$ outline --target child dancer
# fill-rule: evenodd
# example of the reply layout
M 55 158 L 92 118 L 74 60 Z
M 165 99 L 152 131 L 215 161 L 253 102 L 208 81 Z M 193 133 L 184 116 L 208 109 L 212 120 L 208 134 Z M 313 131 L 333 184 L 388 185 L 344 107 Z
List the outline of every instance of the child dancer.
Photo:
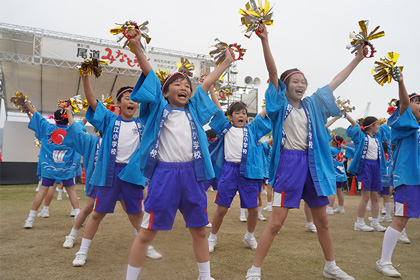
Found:
M 302 99 L 307 87 L 307 81 L 302 72 L 297 69 L 288 70 L 282 74 L 279 81 L 275 63 L 271 53 L 266 26 L 260 23 L 257 34 L 261 40 L 270 82 L 265 96 L 268 115 L 271 119 L 273 132 L 273 147 L 270 168 L 270 183 L 273 187 L 274 191 L 272 215 L 260 239 L 252 267 L 247 271 L 247 279 L 257 280 L 261 278 L 261 266 L 275 237 L 280 230 L 288 214 L 290 208 L 298 208 L 302 198 L 307 202 L 311 210 L 317 230 L 318 238 L 326 260 L 323 276 L 333 279 L 354 279 L 339 268 L 335 262 L 332 238 L 329 229 L 325 206 L 329 204 L 328 196 L 333 194 L 335 190 L 335 174 L 329 150 L 328 140 L 330 136 L 325 126 L 328 116 L 338 116 L 340 112 L 335 103 L 332 92 L 346 79 L 363 58 L 363 50 L 359 49 L 355 58 L 327 85 L 309 97 Z
M 265 172 L 263 182 L 263 188 L 266 190 L 267 194 L 267 205 L 263 210 L 268 212 L 272 212 L 272 202 L 273 190 L 270 184 L 269 183 L 269 168 L 271 156 L 272 143 L 273 141 L 271 136 L 267 141 L 262 143 L 263 149 L 263 158 L 265 162 Z
M 387 229 L 384 236 L 381 259 L 376 264 L 376 269 L 380 272 L 387 276 L 394 277 L 400 277 L 401 275 L 393 266 L 391 260 L 394 249 L 401 233 L 410 218 L 420 218 L 420 129 L 419 125 L 420 121 L 420 95 L 414 93 L 409 96 L 405 87 L 402 73 L 398 71 L 399 81 L 399 103 L 397 108 L 388 120 L 388 124 L 391 128 L 391 137 L 392 153 L 394 164 L 393 184 L 395 189 L 394 202 L 394 218 L 390 225 Z
M 370 116 L 366 117 L 363 121 L 362 127 L 347 113 L 347 119 L 351 124 L 345 133 L 351 138 L 355 145 L 355 153 L 354 158 L 349 168 L 349 172 L 357 176 L 359 189 L 361 190 L 361 199 L 358 207 L 357 216 L 357 220 L 354 226 L 354 230 L 367 232 L 374 231 L 384 232 L 386 228 L 380 225 L 378 218 L 379 216 L 379 196 L 378 192 L 382 190 L 381 175 L 386 174 L 386 167 L 385 158 L 381 143 L 388 140 L 390 136 L 390 129 L 386 124 L 380 125 L 377 118 Z M 366 225 L 364 219 L 367 203 L 370 199 L 371 205 L 372 219 L 371 226 Z
M 42 184 L 33 202 L 28 218 L 25 223 L 24 228 L 28 229 L 32 228 L 36 213 L 48 191 L 54 184 L 55 180 L 62 180 L 64 186 L 67 190 L 69 194 L 71 204 L 77 215 L 80 211 L 78 198 L 74 186 L 74 180 L 75 170 L 78 160 L 80 163 L 80 156 L 73 150 L 63 145 L 59 139 L 66 133 L 68 121 L 65 110 L 61 109 L 56 111 L 54 114 L 56 125 L 51 124 L 38 113 L 31 105 L 28 100 L 25 106 L 32 115 L 28 127 L 36 133 L 41 143 L 41 148 L 39 158 L 40 169 L 42 180 Z
M 134 228 L 139 231 L 142 215 L 143 186 L 145 185 L 145 179 L 139 168 L 139 149 L 142 133 L 142 128 L 139 119 L 134 117 L 138 104 L 130 99 L 132 87 L 124 87 L 118 90 L 116 97 L 117 103 L 121 110 L 121 115 L 117 116 L 106 108 L 101 102 L 98 102 L 91 87 L 88 76 L 83 76 L 82 80 L 87 101 L 90 105 L 86 114 L 86 118 L 99 132 L 103 134 L 102 141 L 99 150 L 97 161 L 90 183 L 98 188 L 95 203 L 94 210 L 87 223 L 84 232 L 80 248 L 73 262 L 73 266 L 82 266 L 85 264 L 89 247 L 102 219 L 109 213 L 113 213 L 117 201 L 121 199 L 120 194 L 125 202 L 127 215 Z
M 208 223 L 207 210 L 207 198 L 204 189 L 204 182 L 214 177 L 214 173 L 211 163 L 206 136 L 203 126 L 219 111 L 206 93 L 233 60 L 228 51 L 225 60 L 211 73 L 207 76 L 202 86 L 198 87 L 193 97 L 191 97 L 192 84 L 187 75 L 177 72 L 168 77 L 164 82 L 162 86 L 141 49 L 140 41 L 141 35 L 139 30 L 133 29 L 127 33 L 132 37 L 129 41 L 143 72 L 133 91 L 131 98 L 141 103 L 140 118 L 145 125 L 144 137 L 141 144 L 140 169 L 150 181 L 147 197 L 145 201 L 145 212 L 140 232 L 132 244 L 126 279 L 137 279 L 144 261 L 147 245 L 151 243 L 159 230 L 171 230 L 177 210 L 181 212 L 192 236 L 194 252 L 199 270 L 199 280 L 206 280 L 211 279 L 208 246 L 205 227 Z
M 265 107 L 255 118 L 249 125 L 246 125 L 247 115 L 247 106 L 242 102 L 237 101 L 231 104 L 226 112 L 227 118 L 221 110 L 210 122 L 210 126 L 218 133 L 219 137 L 210 147 L 214 167 L 216 176 L 219 180 L 218 188 L 215 203 L 218 205 L 212 221 L 212 229 L 208 239 L 209 247 L 209 251 L 213 252 L 217 242 L 217 233 L 230 206 L 237 192 L 239 192 L 241 203 L 241 208 L 248 209 L 247 232 L 244 237 L 243 242 L 252 248 L 252 250 L 256 250 L 258 244 L 254 236 L 254 232 L 258 219 L 258 196 L 261 190 L 264 174 L 262 166 L 262 153 L 258 145 L 258 140 L 271 131 L 270 121 L 266 116 Z M 216 96 L 212 94 L 212 101 L 221 109 L 219 102 Z

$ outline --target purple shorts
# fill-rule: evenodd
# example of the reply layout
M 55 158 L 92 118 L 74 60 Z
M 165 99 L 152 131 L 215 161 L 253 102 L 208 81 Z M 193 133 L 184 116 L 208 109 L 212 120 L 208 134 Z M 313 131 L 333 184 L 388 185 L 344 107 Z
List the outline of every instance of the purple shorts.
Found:
M 318 196 L 309 170 L 308 156 L 307 151 L 287 150 L 283 150 L 281 154 L 279 164 L 273 189 L 274 190 L 273 197 L 273 206 L 292 208 L 299 208 L 301 200 L 303 198 L 310 208 L 315 207 L 321 207 L 329 204 L 328 196 Z
M 70 187 L 74 185 L 75 185 L 75 180 L 74 178 L 66 179 L 67 180 L 56 179 L 44 178 L 43 176 L 41 185 L 48 187 L 53 186 L 55 182 L 56 183 L 63 183 L 63 187 Z
M 395 188 L 394 201 L 394 216 L 401 216 L 413 218 L 420 218 L 420 185 L 410 186 L 412 185 L 402 185 Z
M 376 160 L 370 160 L 366 159 L 365 161 L 364 159 L 364 165 L 362 171 L 357 175 L 358 185 L 359 190 L 371 191 L 375 191 L 380 192 L 383 188 L 381 177 L 381 172 L 379 162 Z
M 112 187 L 102 187 L 96 186 L 97 195 L 95 200 L 94 211 L 101 213 L 114 213 L 114 209 L 117 201 L 121 200 L 121 197 L 125 201 L 126 209 L 126 214 L 137 214 L 142 212 L 143 188 L 142 186 L 123 181 L 117 176 L 127 164 L 115 163 L 114 174 L 114 178 Z
M 343 188 L 344 184 L 344 182 L 336 182 L 336 188 Z
M 226 161 L 223 167 L 219 181 L 217 193 L 215 200 L 216 204 L 229 208 L 238 190 L 240 196 L 241 208 L 253 208 L 258 207 L 258 193 L 260 192 L 262 184 L 262 180 L 254 179 L 250 179 L 240 176 L 240 164 L 230 162 Z
M 210 187 L 210 186 L 214 189 L 212 190 L 217 190 L 218 184 L 218 180 L 217 178 L 213 178 L 204 182 L 204 190 L 207 191 Z
M 158 162 L 155 169 L 148 188 L 148 192 L 144 204 L 145 210 L 141 227 L 154 230 L 170 230 L 172 228 L 178 208 L 185 219 L 186 227 L 191 227 L 196 228 L 205 226 L 209 223 L 207 209 L 207 197 L 204 188 L 204 182 L 197 182 L 193 162 Z
M 383 187 L 383 188 L 379 193 L 379 195 L 390 195 L 390 187 Z

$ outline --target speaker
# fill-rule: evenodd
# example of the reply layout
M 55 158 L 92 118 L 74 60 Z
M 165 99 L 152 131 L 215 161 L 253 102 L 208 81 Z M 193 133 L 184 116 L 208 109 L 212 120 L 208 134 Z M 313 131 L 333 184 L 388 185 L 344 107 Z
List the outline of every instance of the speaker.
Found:
M 255 79 L 254 77 L 253 83 L 255 86 L 259 86 L 261 84 L 261 80 L 257 77 Z
M 253 78 L 249 76 L 246 76 L 244 80 L 245 84 L 247 85 L 251 85 L 253 82 Z

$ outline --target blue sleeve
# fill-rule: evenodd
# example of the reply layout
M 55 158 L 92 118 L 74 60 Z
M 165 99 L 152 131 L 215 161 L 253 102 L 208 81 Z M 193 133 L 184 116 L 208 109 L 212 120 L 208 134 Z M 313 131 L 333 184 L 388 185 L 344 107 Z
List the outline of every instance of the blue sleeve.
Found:
M 405 112 L 401 115 L 399 112 L 399 106 L 391 116 L 388 120 L 387 124 L 391 127 L 391 142 L 395 142 L 395 141 L 409 136 L 412 134 L 417 132 L 419 128 L 418 123 L 409 106 Z
M 283 82 L 279 80 L 279 88 L 277 92 L 270 80 L 269 85 L 265 93 L 266 105 L 267 114 L 271 120 L 275 121 L 279 115 L 279 111 L 283 108 L 284 104 L 288 102 L 285 95 L 286 91 L 286 86 Z
M 341 113 L 336 104 L 335 101 L 333 93 L 328 85 L 325 86 L 317 89 L 317 91 L 312 95 L 308 97 L 307 98 L 316 104 L 316 109 L 321 112 L 324 118 L 323 122 L 325 123 L 327 122 L 327 118 L 331 116 L 339 116 Z
M 351 147 L 346 147 L 346 152 L 344 156 L 346 158 L 354 159 L 355 149 Z
M 36 136 L 39 136 L 38 139 L 44 135 L 45 135 L 49 127 L 53 125 L 48 122 L 39 112 L 35 112 L 32 117 L 28 125 L 28 128 L 34 131 Z
M 259 113 L 252 122 L 247 126 L 253 133 L 256 137 L 257 140 L 261 139 L 262 137 L 271 131 L 271 123 L 268 117 L 262 118 L 262 117 Z
M 211 128 L 212 129 L 219 135 L 221 134 L 224 129 L 228 126 L 230 122 L 224 114 L 222 110 L 220 110 L 214 117 L 209 124 Z
M 382 124 L 380 128 L 376 134 L 376 136 L 380 142 L 381 143 L 390 140 L 390 133 L 391 131 L 388 125 L 386 124 Z
M 99 131 L 103 134 L 108 126 L 112 123 L 112 125 L 115 121 L 116 117 L 116 115 L 107 109 L 106 108 L 101 102 L 98 102 L 97 105 L 95 112 L 89 105 L 87 112 L 86 113 L 86 120 L 90 123 Z
M 214 116 L 219 110 L 212 100 L 209 97 L 200 86 L 198 86 L 194 95 L 189 101 L 189 108 L 195 111 L 198 118 L 198 121 L 202 124 L 200 125 L 204 125 L 210 121 L 210 118 Z
M 74 122 L 69 128 L 63 141 L 63 144 L 73 149 L 78 153 L 82 155 L 85 155 L 90 147 L 88 144 L 91 142 L 91 138 L 93 138 L 98 137 L 87 133 L 83 131 L 84 126 L 83 123 L 79 122 Z
M 362 135 L 364 139 L 364 135 L 361 134 L 364 134 L 360 128 L 359 124 L 357 124 L 357 125 L 353 127 L 350 125 L 347 129 L 346 131 L 346 135 L 351 138 L 354 143 L 358 143 Z

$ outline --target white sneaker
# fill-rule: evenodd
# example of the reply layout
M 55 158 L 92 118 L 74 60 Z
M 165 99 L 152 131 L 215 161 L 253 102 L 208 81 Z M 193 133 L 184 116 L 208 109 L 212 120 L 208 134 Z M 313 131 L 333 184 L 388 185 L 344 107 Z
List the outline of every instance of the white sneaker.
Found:
M 333 267 L 335 268 L 330 268 L 324 267 L 323 276 L 331 279 L 344 280 L 354 280 L 354 277 L 350 276 L 339 268 L 338 266 Z
M 327 215 L 333 215 L 334 213 L 333 208 L 327 207 L 326 212 Z
M 62 194 L 58 194 L 57 196 L 57 200 L 60 201 L 62 200 Z
M 375 224 L 371 223 L 371 226 L 375 231 L 382 232 L 386 231 L 386 228 L 379 224 L 380 223 Z
M 47 209 L 42 209 L 37 215 L 37 217 L 48 218 L 49 218 L 49 210 Z
M 210 254 L 212 252 L 214 252 L 215 247 L 217 244 L 217 239 L 212 239 L 208 238 L 209 250 Z
M 71 213 L 70 211 L 70 216 L 73 217 L 75 217 L 75 209 L 72 208 Z
M 258 220 L 262 221 L 266 221 L 267 220 L 261 213 L 258 217 Z
M 208 228 L 212 228 L 212 224 L 210 223 L 209 223 L 204 227 Z
M 243 242 L 251 247 L 251 249 L 255 251 L 258 245 L 258 243 L 255 238 L 256 237 L 248 238 L 244 237 Z
M 78 267 L 83 266 L 86 262 L 87 256 L 87 252 L 77 252 L 73 261 L 73 265 L 74 267 Z
M 24 227 L 26 229 L 30 229 L 34 226 L 33 225 L 34 220 L 30 220 L 28 218 L 25 222 Z
M 75 242 L 75 238 L 72 236 L 66 236 L 66 239 L 64 243 L 63 244 L 63 248 L 73 248 Z
M 390 216 L 384 216 L 377 219 L 379 220 L 377 221 L 382 222 L 392 222 L 392 217 Z
M 268 212 L 272 212 L 273 208 L 272 210 L 272 206 L 265 206 L 267 207 L 263 208 L 263 210 Z
M 380 261 L 377 261 L 376 264 L 376 270 L 387 276 L 399 278 L 401 275 L 393 266 L 391 262 L 380 263 Z
M 374 231 L 374 228 L 368 226 L 364 223 L 361 224 L 356 222 L 354 225 L 354 230 L 368 232 Z
M 317 233 L 317 230 L 315 225 L 313 224 L 315 223 L 306 223 L 306 224 L 305 228 L 307 232 Z
M 251 273 L 251 269 L 248 269 L 246 277 L 247 280 L 259 280 L 261 279 L 261 275 L 260 273 L 252 272 Z
M 340 208 L 337 208 L 333 210 L 333 213 L 344 214 L 345 214 L 345 212 L 344 208 L 338 209 Z
M 162 259 L 162 255 L 155 250 L 151 245 L 149 245 L 147 250 L 146 255 L 148 258 L 155 259 Z
M 411 242 L 408 238 L 405 232 L 403 231 L 402 231 L 398 239 L 398 242 L 404 244 L 411 244 Z
M 243 215 L 239 216 L 239 220 L 242 222 L 247 222 L 247 220 L 246 216 L 241 216 Z

